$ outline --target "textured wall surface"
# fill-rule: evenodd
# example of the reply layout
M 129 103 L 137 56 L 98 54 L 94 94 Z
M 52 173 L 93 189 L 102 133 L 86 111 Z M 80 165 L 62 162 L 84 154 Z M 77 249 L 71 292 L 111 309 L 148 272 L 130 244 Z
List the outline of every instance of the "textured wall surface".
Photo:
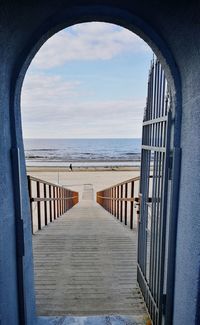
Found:
M 152 47 L 166 71 L 168 79 L 171 83 L 177 105 L 180 106 L 182 93 L 182 117 L 181 138 L 179 138 L 179 126 L 177 121 L 174 143 L 177 147 L 181 139 L 182 156 L 177 239 L 174 314 L 174 325 L 197 324 L 198 316 L 197 300 L 199 296 L 200 234 L 199 212 L 200 208 L 200 98 L 199 92 L 200 86 L 200 39 L 199 6 L 197 1 L 176 1 L 143 0 L 139 1 L 115 0 L 67 0 L 21 1 L 1 0 L 0 5 L 0 150 L 0 226 L 1 232 L 0 241 L 1 271 L 0 288 L 1 308 L 0 312 L 2 325 L 18 325 L 16 270 L 15 221 L 15 206 L 19 200 L 19 193 L 13 190 L 13 169 L 11 159 L 11 148 L 18 146 L 21 154 L 22 196 L 22 213 L 25 225 L 25 250 L 24 265 L 27 324 L 33 324 L 35 312 L 32 266 L 31 235 L 26 177 L 20 119 L 20 91 L 26 69 L 32 58 L 44 41 L 58 30 L 76 22 L 96 20 L 117 23 L 129 28 L 137 33 Z M 178 120 L 180 115 L 177 108 Z

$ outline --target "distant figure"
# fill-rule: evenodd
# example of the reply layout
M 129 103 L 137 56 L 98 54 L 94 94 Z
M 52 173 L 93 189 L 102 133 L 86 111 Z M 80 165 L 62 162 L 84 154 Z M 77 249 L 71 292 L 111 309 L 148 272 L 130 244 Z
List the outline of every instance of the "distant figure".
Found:
M 70 163 L 69 167 L 71 171 L 73 171 L 72 164 Z

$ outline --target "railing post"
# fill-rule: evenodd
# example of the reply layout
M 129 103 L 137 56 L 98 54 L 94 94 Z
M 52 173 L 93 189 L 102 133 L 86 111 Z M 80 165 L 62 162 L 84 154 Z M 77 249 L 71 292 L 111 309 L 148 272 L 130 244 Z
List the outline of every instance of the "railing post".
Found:
M 47 216 L 47 202 L 48 201 L 44 200 L 44 213 L 45 225 L 49 224 L 48 223 Z M 46 189 L 46 184 L 45 183 L 43 184 L 44 188 L 44 198 L 45 200 L 47 196 Z
M 54 221 L 56 218 L 56 212 L 57 214 L 56 209 L 56 193 L 55 186 L 53 186 L 53 193 L 54 201 L 53 199 L 54 205 L 53 203 L 54 207 Z
M 57 218 L 59 218 L 59 211 L 60 213 L 59 208 L 59 202 L 58 197 L 59 199 L 58 187 L 56 187 L 56 197 L 57 211 Z
M 109 193 L 109 211 L 111 214 L 111 207 L 112 201 L 111 196 L 112 198 L 112 192 L 110 188 Z
M 37 203 L 37 207 L 38 223 L 38 230 L 41 230 L 41 210 L 40 201 L 38 201 Z M 36 182 L 37 194 L 37 198 L 40 198 L 40 185 L 39 181 Z
M 117 186 L 117 219 L 119 219 L 119 202 L 120 204 L 119 199 L 119 186 Z
M 28 184 L 29 198 L 30 205 L 31 221 L 32 233 L 33 235 L 33 219 L 32 204 L 32 185 L 30 176 L 27 176 L 28 180 Z
M 120 220 L 122 223 L 123 219 L 123 200 L 122 200 L 120 202 Z M 122 199 L 123 198 L 123 185 L 121 185 L 121 189 L 120 198 Z
M 52 222 L 52 200 L 51 202 L 52 195 L 51 191 L 52 187 L 53 186 L 49 185 L 49 199 L 50 197 L 49 204 L 49 212 L 50 222 Z
M 63 195 L 64 197 L 64 214 L 66 211 L 66 190 L 64 188 L 63 192 L 64 191 Z
M 113 202 L 114 204 L 113 196 L 114 190 L 115 189 L 111 188 L 111 213 L 112 215 L 114 210 L 113 207 L 114 209 L 114 205 Z
M 64 189 L 63 187 L 62 189 L 62 214 L 66 213 L 65 212 L 64 206 L 65 202 Z
M 125 200 L 124 208 L 125 212 L 124 210 L 124 215 L 125 225 L 127 225 L 127 200 Z M 128 183 L 126 183 L 125 186 L 125 199 L 127 199 L 128 195 Z
M 130 229 L 133 229 L 133 214 L 134 200 L 134 181 L 132 181 L 131 184 L 131 197 L 133 200 L 132 202 L 131 200 L 130 211 Z
M 114 214 L 116 218 L 117 216 L 117 199 L 116 201 L 117 195 L 117 189 L 115 185 L 114 190 L 114 195 L 115 199 L 114 204 Z

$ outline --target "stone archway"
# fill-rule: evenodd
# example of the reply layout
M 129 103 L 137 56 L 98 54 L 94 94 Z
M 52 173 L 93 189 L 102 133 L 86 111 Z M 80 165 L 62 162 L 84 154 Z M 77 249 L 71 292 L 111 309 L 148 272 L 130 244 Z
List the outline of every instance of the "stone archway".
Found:
M 129 29 L 136 33 L 146 41 L 150 45 L 161 61 L 166 71 L 166 74 L 171 86 L 174 106 L 177 106 L 177 103 L 180 99 L 180 97 L 178 85 L 178 72 L 172 56 L 168 48 L 162 39 L 151 29 L 149 25 L 137 17 L 122 10 L 101 6 L 95 7 L 89 6 L 88 8 L 82 7 L 78 7 L 70 8 L 70 14 L 68 14 L 58 13 L 51 18 L 50 22 L 46 22 L 41 30 L 31 37 L 31 41 L 28 41 L 24 48 L 23 55 L 16 62 L 13 78 L 13 119 L 11 119 L 13 134 L 12 140 L 13 140 L 14 147 L 19 148 L 19 157 L 15 156 L 14 160 L 18 161 L 19 169 L 24 167 L 24 158 L 23 149 L 20 149 L 22 143 L 20 125 L 19 126 L 20 116 L 20 94 L 21 88 L 26 71 L 34 55 L 46 40 L 59 30 L 75 23 L 94 21 L 100 21 L 114 23 Z M 26 294 L 23 298 L 24 289 L 26 289 L 23 267 L 23 258 L 18 259 L 18 276 L 20 280 L 18 283 L 18 290 L 20 297 L 20 313 L 23 313 L 24 307 L 22 303 L 23 299 L 26 300 Z M 23 182 L 23 175 L 21 181 L 19 177 L 18 169 L 14 169 L 15 179 L 19 179 L 15 186 L 20 187 L 20 183 Z M 18 199 L 16 196 L 16 202 L 20 202 L 23 197 L 23 189 L 22 192 L 18 191 Z M 21 322 L 25 318 L 25 314 L 21 319 Z M 21 166 L 19 162 L 18 157 L 21 161 Z M 25 248 L 28 248 L 25 241 Z M 14 154 L 17 152 L 14 149 Z M 23 287 L 22 280 L 25 286 Z
M 97 6 L 87 5 L 82 6 L 72 7 L 64 6 L 58 11 L 53 10 L 53 14 L 46 17 L 44 13 L 44 19 L 41 24 L 36 25 L 33 29 L 28 32 L 28 37 L 20 38 L 20 50 L 17 48 L 12 64 L 10 99 L 11 116 L 10 120 L 11 124 L 11 136 L 12 146 L 14 149 L 19 148 L 21 163 L 13 166 L 15 180 L 20 168 L 22 177 L 19 181 L 18 185 L 22 184 L 22 190 L 21 194 L 15 192 L 15 197 L 16 207 L 23 198 L 22 211 L 24 215 L 28 214 L 28 206 L 26 202 L 27 195 L 25 177 L 25 168 L 22 139 L 21 135 L 20 116 L 20 94 L 24 76 L 33 56 L 44 42 L 57 31 L 63 28 L 79 22 L 93 21 L 95 20 L 114 23 L 130 29 L 144 39 L 152 48 L 160 60 L 166 72 L 167 78 L 171 85 L 173 92 L 177 118 L 176 121 L 176 132 L 174 132 L 174 145 L 178 147 L 180 138 L 180 120 L 181 116 L 180 112 L 181 96 L 180 76 L 174 59 L 167 45 L 157 33 L 142 19 L 134 15 L 128 10 L 123 10 L 114 4 L 113 6 L 99 5 Z M 28 292 L 32 293 L 31 266 L 31 247 L 28 230 L 29 226 L 28 218 L 24 218 L 25 228 L 25 247 L 27 255 L 24 259 L 24 267 L 28 272 L 25 276 L 24 280 L 25 296 L 29 296 Z M 33 307 L 32 303 L 27 307 L 28 319 L 32 319 L 29 316 Z M 174 182 L 178 184 L 178 175 Z M 19 161 L 15 155 L 15 161 Z M 65 7 L 66 12 L 62 11 Z

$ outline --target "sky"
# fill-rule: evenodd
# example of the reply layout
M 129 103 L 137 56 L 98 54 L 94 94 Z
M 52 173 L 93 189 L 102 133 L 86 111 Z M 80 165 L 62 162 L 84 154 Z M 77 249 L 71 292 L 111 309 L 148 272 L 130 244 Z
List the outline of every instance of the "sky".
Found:
M 63 30 L 53 36 L 43 45 L 34 58 L 26 74 L 22 90 L 21 100 L 23 131 L 24 138 L 140 138 L 141 134 L 143 113 L 146 101 L 147 85 L 149 69 L 153 54 L 149 46 L 137 36 L 128 30 L 112 24 L 96 22 L 78 24 Z

